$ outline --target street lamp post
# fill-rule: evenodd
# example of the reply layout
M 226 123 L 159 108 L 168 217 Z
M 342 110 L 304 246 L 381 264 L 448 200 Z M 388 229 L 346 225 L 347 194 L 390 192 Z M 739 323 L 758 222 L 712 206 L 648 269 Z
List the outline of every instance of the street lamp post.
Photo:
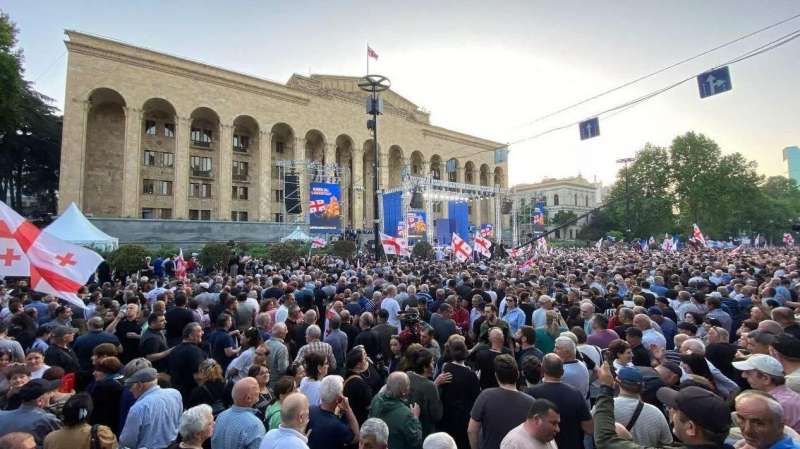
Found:
M 382 105 L 377 94 L 390 88 L 391 84 L 388 78 L 380 75 L 367 75 L 359 81 L 358 85 L 360 89 L 370 93 L 367 103 L 367 114 L 371 115 L 372 119 L 367 121 L 367 128 L 372 131 L 373 139 L 373 159 L 374 163 L 373 190 L 374 196 L 373 207 L 374 252 L 376 261 L 379 257 L 380 234 L 379 227 L 380 218 L 379 217 L 378 183 L 379 157 L 377 126 L 377 116 L 382 113 Z
M 636 159 L 628 157 L 630 158 L 622 158 L 617 160 L 615 162 L 624 164 L 625 188 L 625 214 L 626 232 L 625 230 L 626 237 L 626 241 L 630 241 L 630 235 L 631 231 L 630 224 L 630 203 L 629 188 L 628 165 L 629 163 L 634 161 Z

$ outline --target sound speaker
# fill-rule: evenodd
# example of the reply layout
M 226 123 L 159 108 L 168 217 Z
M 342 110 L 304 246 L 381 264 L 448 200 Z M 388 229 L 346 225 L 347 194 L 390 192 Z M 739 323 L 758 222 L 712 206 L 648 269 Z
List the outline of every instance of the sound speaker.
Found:
M 509 200 L 504 200 L 501 206 L 501 213 L 505 215 L 510 214 L 512 211 L 512 202 Z
M 300 203 L 300 193 L 299 176 L 294 174 L 286 174 L 284 181 L 284 202 L 287 214 L 300 214 L 302 211 L 302 207 Z
M 424 208 L 424 202 L 422 192 L 418 190 L 414 190 L 410 202 L 410 207 L 413 209 L 420 209 Z

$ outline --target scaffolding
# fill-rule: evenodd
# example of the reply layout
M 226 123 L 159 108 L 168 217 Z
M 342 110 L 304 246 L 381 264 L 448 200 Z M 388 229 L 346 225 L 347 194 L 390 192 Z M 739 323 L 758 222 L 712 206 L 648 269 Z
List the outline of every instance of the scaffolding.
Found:
M 280 198 L 280 209 L 285 222 L 289 223 L 310 225 L 309 205 L 309 187 L 311 182 L 332 183 L 341 185 L 343 179 L 353 177 L 347 176 L 349 169 L 341 167 L 335 163 L 323 163 L 319 161 L 299 160 L 279 160 L 273 162 L 272 166 L 277 168 L 277 175 L 278 185 L 283 188 L 283 198 Z M 285 198 L 297 196 L 299 207 L 287 210 Z M 287 176 L 298 176 L 297 186 L 287 186 L 286 180 Z

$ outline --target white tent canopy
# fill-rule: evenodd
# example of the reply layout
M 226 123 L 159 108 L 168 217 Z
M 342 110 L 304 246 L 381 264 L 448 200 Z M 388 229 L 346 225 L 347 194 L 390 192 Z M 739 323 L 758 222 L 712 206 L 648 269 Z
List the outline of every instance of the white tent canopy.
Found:
M 281 242 L 284 242 L 292 240 L 297 241 L 309 241 L 313 238 L 299 228 L 301 227 L 297 227 L 292 233 L 285 237 L 281 238 Z
M 57 219 L 44 229 L 44 231 L 60 239 L 71 243 L 104 251 L 115 250 L 118 246 L 118 238 L 111 237 L 92 224 L 82 213 L 73 201 L 69 206 Z

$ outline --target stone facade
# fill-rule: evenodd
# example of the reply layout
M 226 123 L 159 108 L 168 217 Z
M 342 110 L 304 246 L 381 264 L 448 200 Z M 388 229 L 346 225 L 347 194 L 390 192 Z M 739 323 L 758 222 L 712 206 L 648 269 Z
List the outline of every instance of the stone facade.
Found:
M 372 183 L 375 172 L 370 135 L 366 128 L 365 95 L 357 86 L 358 77 L 318 75 L 293 75 L 285 85 L 79 32 L 67 31 L 68 64 L 64 112 L 59 208 L 61 212 L 73 201 L 86 213 L 95 217 L 277 222 L 291 220 L 284 213 L 280 161 L 316 161 L 341 167 L 343 225 L 358 229 L 370 226 L 374 194 Z M 377 175 L 382 189 L 398 187 L 403 169 L 417 175 L 433 174 L 462 182 L 507 187 L 508 163 L 494 164 L 493 150 L 502 144 L 431 125 L 429 114 L 390 89 L 383 94 L 385 109 L 379 120 L 379 155 Z M 471 206 L 473 222 L 494 222 L 494 213 L 487 199 Z M 303 212 L 307 209 L 309 172 L 300 172 Z M 445 174 L 445 162 L 455 157 L 458 171 Z M 429 214 L 433 219 L 446 215 L 446 204 L 440 213 Z
M 538 183 L 515 185 L 512 189 L 512 194 L 515 199 L 519 218 L 518 224 L 520 235 L 525 235 L 531 231 L 529 220 L 525 215 L 529 206 L 536 203 L 539 198 L 544 199 L 546 227 L 549 230 L 555 227 L 549 224 L 555 215 L 560 211 L 570 211 L 580 216 L 597 207 L 601 184 L 590 182 L 579 175 L 577 177 L 557 179 L 547 178 Z M 580 228 L 587 224 L 587 220 L 583 219 L 557 233 L 553 238 L 558 239 L 575 239 Z

